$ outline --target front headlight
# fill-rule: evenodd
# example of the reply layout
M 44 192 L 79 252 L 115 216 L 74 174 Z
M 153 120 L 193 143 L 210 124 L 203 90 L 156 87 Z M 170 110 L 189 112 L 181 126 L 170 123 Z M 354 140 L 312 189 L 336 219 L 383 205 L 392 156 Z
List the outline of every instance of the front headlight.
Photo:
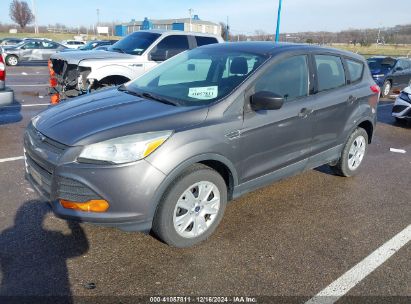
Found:
M 173 131 L 161 131 L 159 132 L 152 132 L 141 134 L 131 135 L 117 138 L 86 146 L 85 147 L 78 158 L 78 162 L 92 163 L 101 161 L 102 162 L 107 162 L 116 164 L 120 164 L 132 162 L 145 158 L 153 152 L 165 142 L 171 135 Z

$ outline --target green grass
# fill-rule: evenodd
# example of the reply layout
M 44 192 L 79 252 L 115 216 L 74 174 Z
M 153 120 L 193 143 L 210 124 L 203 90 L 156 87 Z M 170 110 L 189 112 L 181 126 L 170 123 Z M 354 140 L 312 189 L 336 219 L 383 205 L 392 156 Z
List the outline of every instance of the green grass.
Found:
M 33 33 L 20 33 L 14 34 L 6 33 L 2 32 L 4 33 L 0 33 L 0 39 L 5 38 L 11 37 L 22 38 L 47 38 L 59 42 L 63 40 L 74 39 L 75 34 L 71 34 L 49 33 L 41 33 L 37 35 Z M 109 36 L 111 37 L 103 36 L 96 36 L 97 39 L 119 39 L 122 37 Z M 89 39 L 90 39 L 95 36 L 93 35 L 89 35 Z
M 395 56 L 403 56 L 407 57 L 407 56 L 411 58 L 411 45 L 381 45 L 373 44 L 367 47 L 358 45 L 357 46 L 345 44 L 331 44 L 332 47 L 341 49 L 349 51 L 360 54 L 367 57 L 378 55 Z

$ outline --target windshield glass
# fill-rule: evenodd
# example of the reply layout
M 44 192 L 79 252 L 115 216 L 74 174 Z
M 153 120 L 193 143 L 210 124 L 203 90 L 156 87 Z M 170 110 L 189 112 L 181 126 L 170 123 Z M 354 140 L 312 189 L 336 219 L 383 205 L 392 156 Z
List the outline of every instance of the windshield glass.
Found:
M 140 32 L 136 32 L 131 34 L 119 41 L 114 44 L 107 49 L 110 51 L 117 51 L 133 55 L 139 55 L 143 54 L 146 49 L 159 37 L 161 36 L 161 34 L 155 33 Z
M 367 59 L 368 64 L 371 70 L 382 69 L 388 69 L 393 68 L 396 62 L 397 61 L 393 58 L 388 57 L 386 58 L 371 58 Z
M 193 106 L 206 105 L 223 98 L 229 94 L 261 65 L 268 58 L 262 55 L 235 51 L 229 51 L 216 49 L 200 48 L 185 52 L 165 62 L 139 78 L 127 84 L 126 89 L 135 93 L 146 93 L 150 94 L 171 100 L 176 104 L 182 106 Z

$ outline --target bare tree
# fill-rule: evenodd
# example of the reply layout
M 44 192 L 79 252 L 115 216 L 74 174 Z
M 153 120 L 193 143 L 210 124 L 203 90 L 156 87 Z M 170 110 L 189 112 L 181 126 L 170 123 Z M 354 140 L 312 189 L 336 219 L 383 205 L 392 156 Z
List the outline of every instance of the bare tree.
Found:
M 26 1 L 13 0 L 11 4 L 10 3 L 10 8 L 9 13 L 12 20 L 18 24 L 19 24 L 22 29 L 23 29 L 34 20 L 34 16 L 31 11 Z

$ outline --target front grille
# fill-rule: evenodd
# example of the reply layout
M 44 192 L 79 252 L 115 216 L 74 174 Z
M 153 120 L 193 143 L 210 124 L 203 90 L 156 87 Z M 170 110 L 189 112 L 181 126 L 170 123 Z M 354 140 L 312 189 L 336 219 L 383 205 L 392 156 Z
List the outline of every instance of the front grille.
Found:
M 407 108 L 407 106 L 401 105 L 395 105 L 392 110 L 393 113 L 399 113 L 403 111 Z
M 75 180 L 69 179 L 70 178 L 59 177 L 57 183 L 57 194 L 58 198 L 71 201 L 82 202 L 86 202 L 90 200 L 97 200 L 102 198 L 86 186 L 79 182 Z
M 31 157 L 28 153 L 25 154 L 27 169 L 27 173 L 30 175 L 32 179 L 43 193 L 45 195 L 50 198 L 51 191 L 52 177 L 52 173 L 47 169 L 37 164 Z
M 56 154 L 61 155 L 67 147 L 67 146 L 53 140 L 45 136 L 36 130 L 32 124 L 30 123 L 28 127 L 27 128 L 27 132 L 31 139 L 33 147 L 34 146 L 43 149 L 47 151 L 51 151 Z

